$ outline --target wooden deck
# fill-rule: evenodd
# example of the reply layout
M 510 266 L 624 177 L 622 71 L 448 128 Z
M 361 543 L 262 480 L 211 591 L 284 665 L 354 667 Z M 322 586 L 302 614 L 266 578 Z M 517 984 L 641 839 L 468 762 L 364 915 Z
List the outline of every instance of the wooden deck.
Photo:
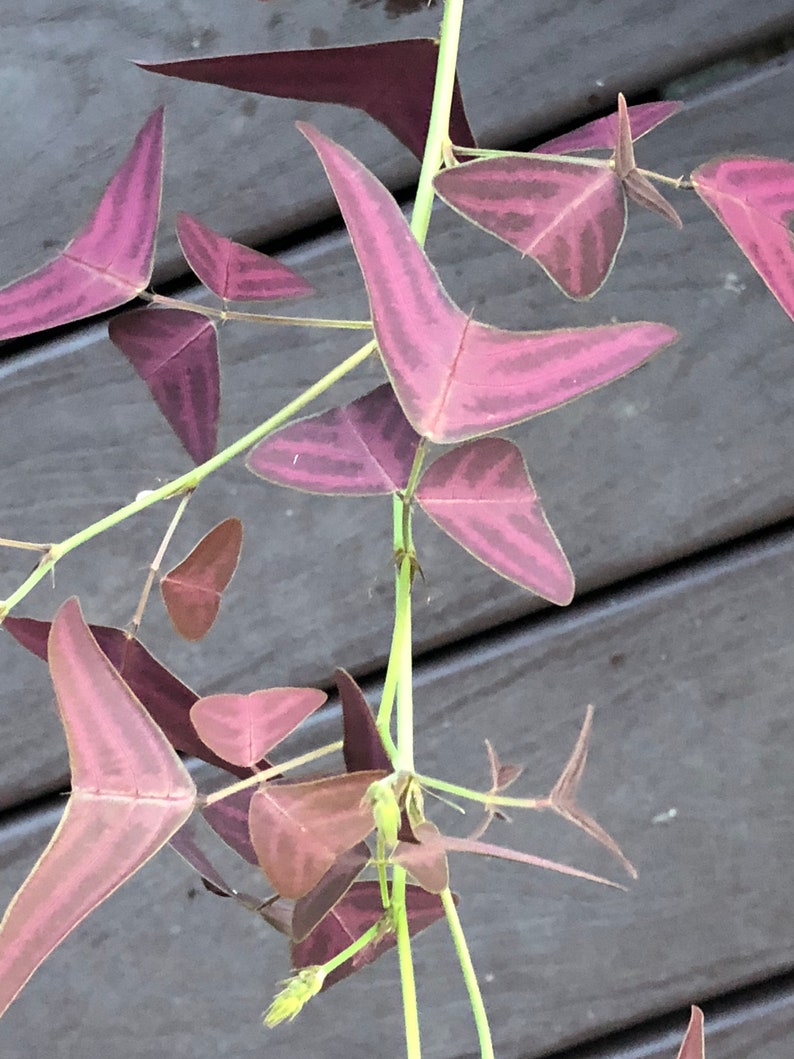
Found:
M 607 288 L 590 304 L 565 303 L 534 265 L 439 208 L 428 248 L 454 298 L 491 323 L 516 329 L 656 318 L 680 329 L 683 340 L 619 383 L 513 430 L 577 577 L 578 597 L 566 611 L 550 609 L 478 564 L 420 519 L 416 539 L 428 580 L 416 599 L 418 745 L 423 770 L 443 777 L 484 774 L 483 738 L 527 766 L 528 794 L 546 790 L 569 751 L 588 701 L 598 709 L 584 800 L 637 864 L 641 879 L 624 895 L 506 865 L 457 858 L 453 877 L 502 1059 L 674 1059 L 690 1001 L 706 1004 L 711 1059 L 790 1059 L 794 1051 L 794 894 L 791 887 L 794 730 L 794 515 L 790 469 L 794 438 L 794 328 L 721 228 L 697 201 L 680 195 L 683 233 L 633 209 L 626 242 Z M 306 118 L 353 149 L 397 190 L 410 189 L 416 163 L 386 133 L 349 111 L 276 101 L 145 75 L 123 61 L 433 34 L 438 8 L 389 17 L 400 4 L 226 0 L 223 25 L 209 0 L 184 5 L 38 0 L 1 16 L 0 69 L 6 104 L 0 115 L 0 284 L 37 265 L 81 223 L 147 112 L 166 101 L 168 141 L 159 282 L 185 272 L 172 234 L 174 211 L 185 208 L 226 233 L 266 246 L 273 239 L 322 294 L 301 305 L 318 314 L 361 314 L 366 305 L 358 270 L 319 168 L 291 124 Z M 202 890 L 169 850 L 162 853 L 61 945 L 0 1023 L 0 1056 L 101 1059 L 399 1056 L 400 1026 L 395 965 L 387 958 L 312 1003 L 293 1026 L 264 1036 L 258 1018 L 288 963 L 279 939 Z M 633 99 L 659 98 L 672 80 L 732 56 L 703 82 L 683 80 L 686 110 L 640 143 L 641 164 L 678 175 L 719 152 L 755 152 L 794 158 L 794 54 L 785 51 L 794 23 L 791 0 L 569 2 L 471 3 L 460 66 L 470 119 L 483 143 L 506 146 L 545 135 L 608 105 L 621 88 Z M 202 692 L 328 682 L 334 665 L 345 665 L 376 693 L 388 644 L 392 587 L 386 502 L 314 498 L 269 487 L 234 466 L 202 485 L 180 529 L 176 553 L 225 515 L 239 514 L 247 528 L 243 559 L 216 629 L 197 647 L 178 644 L 154 605 L 142 625 L 143 642 Z M 14 344 L 0 368 L 2 535 L 56 540 L 187 467 L 184 455 L 100 323 Z M 66 753 L 45 668 L 4 637 L 0 772 L 0 902 L 5 904 L 47 841 L 67 786 Z M 225 440 L 249 429 L 356 347 L 348 338 L 227 328 L 223 339 Z M 19 611 L 48 618 L 62 599 L 78 592 L 92 621 L 126 624 L 169 514 L 156 508 L 72 555 Z M 474 1030 L 447 933 L 437 926 L 416 947 L 425 1054 L 432 1059 L 466 1059 L 477 1054 Z M 613 866 L 585 837 L 551 820 L 530 818 L 502 831 L 503 840 L 598 872 Z M 365 392 L 380 376 L 374 362 L 342 384 L 326 404 Z M 17 585 L 27 560 L 0 554 L 0 594 Z M 339 720 L 331 707 L 311 736 L 335 738 Z

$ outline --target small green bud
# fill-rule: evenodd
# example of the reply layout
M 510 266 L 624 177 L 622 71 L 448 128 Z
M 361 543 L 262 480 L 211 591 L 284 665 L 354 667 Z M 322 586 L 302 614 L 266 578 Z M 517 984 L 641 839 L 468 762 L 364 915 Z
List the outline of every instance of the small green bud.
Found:
M 365 798 L 372 808 L 373 816 L 377 830 L 387 848 L 392 849 L 397 845 L 401 818 L 400 806 L 394 788 L 392 777 L 388 777 L 383 780 L 373 782 L 367 790 Z
M 285 1021 L 292 1021 L 311 997 L 319 992 L 325 980 L 326 972 L 323 966 L 312 966 L 301 969 L 295 976 L 281 983 L 285 987 L 275 997 L 270 1007 L 263 1017 L 264 1026 L 271 1028 Z

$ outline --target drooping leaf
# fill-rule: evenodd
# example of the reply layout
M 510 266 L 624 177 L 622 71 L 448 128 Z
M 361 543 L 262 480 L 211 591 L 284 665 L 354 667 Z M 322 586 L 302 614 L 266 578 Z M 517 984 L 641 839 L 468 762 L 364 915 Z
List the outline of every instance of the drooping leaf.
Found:
M 468 220 L 534 259 L 569 298 L 590 299 L 608 278 L 625 233 L 627 213 L 625 194 L 620 180 L 606 162 L 590 165 L 552 161 L 530 154 L 478 160 L 444 170 L 435 177 L 434 185 L 440 197 Z
M 259 862 L 250 837 L 249 824 L 250 803 L 254 793 L 254 788 L 246 788 L 203 807 L 201 811 L 206 821 L 225 843 L 250 864 L 257 866 Z
M 365 842 L 361 842 L 340 855 L 316 886 L 295 903 L 291 925 L 292 938 L 297 942 L 303 941 L 315 928 L 335 905 L 342 899 L 370 859 L 370 850 Z
M 112 178 L 89 221 L 54 260 L 0 290 L 0 341 L 76 321 L 115 308 L 136 297 L 148 285 L 153 266 L 155 239 L 160 206 L 163 152 L 163 111 L 161 107 L 152 114 L 138 134 L 131 150 Z
M 433 894 L 440 894 L 449 884 L 449 874 L 446 853 L 439 830 L 432 822 L 426 820 L 414 826 L 413 832 L 417 842 L 407 843 L 399 842 L 392 855 L 392 859 L 406 869 L 417 883 L 425 890 Z
M 125 355 L 147 386 L 158 407 L 188 453 L 197 464 L 205 463 L 216 451 L 220 398 L 220 377 L 216 328 L 212 322 L 200 313 L 179 309 L 134 309 L 110 320 L 109 337 Z
M 585 719 L 574 749 L 559 778 L 548 796 L 549 808 L 585 832 L 611 852 L 621 863 L 629 875 L 635 880 L 638 876 L 634 867 L 611 836 L 588 814 L 578 805 L 578 791 L 584 772 L 589 746 L 594 711 L 592 706 L 588 706 Z
M 84 622 L 76 599 L 64 603 L 53 623 L 49 641 L 50 669 L 68 744 L 73 790 L 54 836 L 10 904 L 0 927 L 0 1014 L 6 1009 L 39 965 L 79 923 L 160 849 L 191 814 L 197 796 L 194 784 L 165 737 L 106 658 Z
M 618 115 L 615 113 L 591 122 L 578 129 L 555 138 L 534 149 L 536 153 L 558 154 L 595 149 L 614 150 L 618 136 Z M 628 107 L 633 139 L 637 140 L 682 109 L 683 103 L 676 101 L 658 101 Z
M 660 324 L 641 323 L 541 332 L 512 332 L 486 326 L 472 319 L 451 301 L 391 195 L 353 156 L 311 127 L 299 126 L 319 154 L 337 198 L 364 275 L 378 345 L 403 410 L 418 432 L 439 443 L 459 441 L 507 426 L 560 405 L 629 372 L 677 337 L 675 330 Z
M 237 891 L 224 879 L 202 847 L 199 828 L 200 821 L 192 815 L 169 840 L 169 844 L 180 857 L 198 873 L 205 888 L 210 892 L 216 895 L 233 899 L 249 910 L 259 912 L 263 902 L 254 896 Z
M 425 471 L 416 493 L 418 503 L 434 522 L 475 557 L 503 576 L 555 603 L 565 605 L 571 601 L 574 591 L 573 576 L 564 554 L 545 517 L 520 452 L 514 444 L 500 438 L 479 438 L 442 455 Z
M 342 708 L 343 729 L 344 733 L 343 752 L 346 769 L 350 773 L 374 770 L 390 771 L 392 766 L 376 727 L 374 718 L 362 691 L 350 674 L 345 669 L 336 669 L 334 676 Z
M 421 160 L 429 125 L 439 45 L 433 39 L 417 38 L 352 46 L 278 51 L 191 59 L 162 63 L 137 63 L 145 70 L 187 80 L 220 85 L 263 95 L 314 102 L 336 103 L 360 109 L 384 125 Z M 475 147 L 456 78 L 450 122 L 450 137 L 457 146 Z
M 788 315 L 794 320 L 794 238 L 790 226 L 794 210 L 794 162 L 764 157 L 736 157 L 712 160 L 696 169 L 691 178 L 697 193 L 725 227 Z
M 257 790 L 251 801 L 249 822 L 251 838 L 263 871 L 278 893 L 285 898 L 296 900 L 308 893 L 332 866 L 339 855 L 363 840 L 374 827 L 372 809 L 364 798 L 371 783 L 384 777 L 384 772 L 371 772 L 336 775 L 320 780 L 295 783 L 269 783 Z
M 678 228 L 682 229 L 682 222 L 678 214 L 646 176 L 637 168 L 633 146 L 634 139 L 627 105 L 622 93 L 618 95 L 617 139 L 613 156 L 614 173 L 621 181 L 625 194 L 639 205 L 662 217 Z
M 345 895 L 306 939 L 292 946 L 292 965 L 297 969 L 324 963 L 340 953 L 381 919 L 383 912 L 379 886 L 376 881 L 355 882 Z M 443 917 L 444 913 L 440 898 L 409 883 L 406 888 L 406 905 L 410 935 L 413 936 Z M 327 989 L 373 961 L 396 945 L 396 935 L 389 931 L 362 949 L 352 958 L 330 973 L 324 981 L 323 990 Z
M 272 258 L 223 236 L 186 213 L 180 211 L 177 215 L 176 231 L 185 258 L 191 269 L 206 287 L 221 298 L 228 301 L 274 300 L 299 297 L 312 293 L 313 287 L 296 272 Z
M 200 698 L 191 709 L 190 718 L 201 740 L 221 757 L 237 765 L 251 768 L 326 701 L 327 695 L 316 688 L 278 687 L 256 691 L 246 695 L 242 694 L 222 693 Z
M 247 465 L 252 472 L 270 481 L 310 492 L 331 495 L 374 495 L 398 492 L 406 487 L 419 439 L 403 412 L 391 386 L 385 384 L 351 403 L 293 423 L 259 443 L 248 456 Z
M 211 628 L 217 616 L 222 594 L 230 582 L 238 563 L 243 537 L 242 523 L 236 518 L 228 518 L 216 526 L 200 540 L 185 559 L 163 576 L 160 583 L 161 592 L 170 619 L 178 633 L 188 641 L 199 641 Z
M 705 1059 L 704 1023 L 703 1012 L 699 1007 L 692 1005 L 690 1022 L 680 1049 L 678 1053 L 677 1059 Z
M 90 629 L 101 649 L 176 750 L 192 755 L 242 777 L 250 774 L 250 769 L 242 769 L 217 756 L 200 740 L 190 720 L 190 709 L 199 697 L 150 654 L 140 641 L 127 635 L 122 629 L 91 624 Z M 47 659 L 47 643 L 52 623 L 29 618 L 8 616 L 2 625 L 16 641 L 43 660 Z M 266 763 L 259 762 L 259 767 L 266 767 Z
M 625 887 L 599 876 L 544 858 L 474 839 L 445 835 L 440 835 L 439 842 L 447 852 L 457 852 L 470 853 L 508 860 L 541 868 L 618 889 L 625 889 Z
M 485 743 L 488 756 L 491 779 L 489 794 L 499 795 L 517 780 L 523 771 L 523 766 L 512 764 L 503 764 L 489 740 L 485 739 Z M 506 813 L 501 809 L 490 803 L 486 803 L 483 817 L 478 825 L 467 837 L 474 839 L 480 839 L 490 825 L 494 818 L 511 822 Z

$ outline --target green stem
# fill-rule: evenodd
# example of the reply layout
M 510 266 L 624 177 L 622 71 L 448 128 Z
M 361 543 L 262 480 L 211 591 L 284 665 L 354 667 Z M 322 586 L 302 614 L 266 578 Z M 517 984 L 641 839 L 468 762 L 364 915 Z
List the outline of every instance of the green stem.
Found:
M 282 764 L 275 765 L 238 781 L 208 795 L 199 800 L 202 807 L 211 805 L 249 787 L 261 784 L 272 778 L 319 759 L 342 749 L 343 742 L 339 740 L 293 758 Z
M 35 569 L 8 598 L 0 602 L 0 621 L 42 580 L 61 558 L 81 545 L 143 510 L 166 498 L 194 490 L 207 476 L 283 425 L 286 421 L 327 390 L 336 382 L 366 360 L 377 346 L 373 339 L 366 344 L 260 425 L 201 465 L 155 490 L 147 491 L 135 500 L 62 541 L 52 545 Z
M 383 920 L 381 919 L 347 947 L 331 959 L 322 965 L 326 976 L 342 964 L 348 960 L 367 945 L 378 938 L 383 928 Z
M 463 930 L 451 891 L 447 888 L 440 894 L 449 927 L 458 956 L 467 989 L 479 1039 L 481 1059 L 494 1059 L 494 1049 L 487 1014 Z
M 144 291 L 138 296 L 144 300 L 162 306 L 194 312 L 215 319 L 294 326 L 350 330 L 371 330 L 373 324 L 368 320 L 352 320 L 286 316 L 249 313 L 204 305 Z
M 192 491 L 184 494 L 168 526 L 155 556 L 149 568 L 139 601 L 127 632 L 129 638 L 136 637 L 143 618 L 145 607 L 148 601 L 155 578 L 159 572 L 168 547 L 189 502 L 193 494 Z
M 453 147 L 453 153 L 462 154 L 474 158 L 497 158 L 506 157 L 531 158 L 540 162 L 565 163 L 594 168 L 607 168 L 610 164 L 609 160 L 563 154 L 548 154 L 544 152 L 520 152 L 508 150 L 503 150 Z
M 407 1059 L 421 1059 L 421 1048 L 416 989 L 406 904 L 406 870 L 395 864 L 393 871 L 391 898 L 392 915 L 396 933 L 401 981 L 405 1031 Z
M 414 778 L 422 786 L 432 790 L 438 790 L 462 798 L 490 805 L 530 809 L 544 809 L 548 807 L 548 798 L 520 798 L 482 792 L 430 777 L 414 774 Z

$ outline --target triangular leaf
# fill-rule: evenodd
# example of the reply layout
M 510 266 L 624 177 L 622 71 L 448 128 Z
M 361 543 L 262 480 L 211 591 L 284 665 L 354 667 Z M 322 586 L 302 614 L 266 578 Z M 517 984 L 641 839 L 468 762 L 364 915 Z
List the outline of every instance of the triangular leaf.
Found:
M 63 604 L 53 623 L 49 643 L 50 668 L 68 745 L 72 778 L 72 794 L 54 836 L 10 904 L 0 927 L 0 1010 L 2 1014 L 45 958 L 85 917 L 158 851 L 189 817 L 197 794 L 192 780 L 164 736 L 101 651 L 84 622 L 76 599 Z
M 251 801 L 249 826 L 252 841 L 264 873 L 281 896 L 296 900 L 308 893 L 332 866 L 339 855 L 363 840 L 374 827 L 372 808 L 364 798 L 371 783 L 384 777 L 384 772 L 367 772 L 333 776 L 325 779 L 298 783 L 270 783 L 257 790 Z
M 438 828 L 431 822 L 426 820 L 414 826 L 413 831 L 417 842 L 409 843 L 399 842 L 392 855 L 392 859 L 406 869 L 418 884 L 425 890 L 433 894 L 439 894 L 449 886 L 449 874 L 446 854 Z
M 614 113 L 589 123 L 574 131 L 555 138 L 534 149 L 535 152 L 559 154 L 585 150 L 598 149 L 614 150 L 618 136 L 618 114 Z M 631 126 L 632 136 L 635 141 L 681 110 L 684 104 L 676 101 L 659 101 L 627 107 Z
M 370 859 L 370 850 L 364 841 L 341 854 L 315 887 L 295 903 L 292 919 L 292 936 L 295 941 L 302 941 L 309 935 L 328 913 L 344 896 Z
M 225 693 L 200 698 L 191 709 L 191 720 L 202 741 L 221 757 L 237 765 L 251 768 L 325 702 L 327 697 L 323 691 L 311 688 L 279 687 L 252 692 L 248 695 Z
M 607 279 L 622 241 L 626 225 L 626 202 L 621 183 L 607 163 L 588 165 L 547 160 L 534 155 L 517 155 L 469 162 L 438 173 L 434 182 L 439 196 L 464 217 L 535 260 L 568 297 L 579 299 L 591 298 Z
M 390 384 L 385 384 L 351 403 L 293 423 L 259 443 L 248 456 L 247 465 L 254 473 L 270 481 L 301 490 L 329 495 L 373 495 L 399 492 L 406 487 L 419 440 L 418 436 L 407 420 Z
M 617 127 L 616 140 L 613 155 L 613 163 L 615 172 L 622 181 L 637 166 L 634 155 L 631 125 L 625 98 L 621 92 L 618 97 Z
M 546 519 L 520 452 L 514 444 L 500 438 L 479 438 L 440 456 L 423 475 L 416 493 L 417 502 L 435 523 L 474 556 L 500 574 L 554 603 L 565 605 L 571 601 L 574 591 L 573 575 L 562 550 Z
M 313 287 L 297 273 L 270 257 L 226 238 L 188 214 L 180 211 L 177 215 L 176 231 L 185 259 L 195 274 L 207 288 L 224 300 L 235 301 L 271 300 L 300 297 L 312 293 Z
M 160 587 L 166 609 L 175 628 L 182 637 L 190 641 L 197 641 L 207 634 L 216 619 L 220 605 L 221 596 L 231 580 L 237 565 L 242 545 L 243 531 L 242 524 L 238 518 L 228 518 L 216 526 L 203 537 L 184 560 L 162 577 Z
M 794 212 L 794 162 L 764 157 L 737 157 L 713 160 L 696 169 L 691 178 L 697 193 L 723 224 L 789 316 L 794 320 L 794 236 L 789 226 Z
M 250 864 L 258 866 L 259 862 L 250 837 L 249 824 L 250 803 L 255 790 L 252 786 L 227 796 L 202 808 L 202 814 L 209 825 L 225 843 Z
M 346 770 L 350 773 L 372 770 L 382 770 L 388 773 L 391 769 L 391 762 L 384 748 L 371 711 L 362 691 L 349 673 L 343 669 L 337 669 L 334 675 L 341 703 L 344 735 L 343 750 Z
M 151 115 L 139 133 L 130 152 L 111 180 L 91 218 L 59 256 L 39 269 L 0 290 L 0 340 L 6 339 L 73 322 L 114 308 L 136 297 L 148 284 L 153 267 L 155 238 L 160 206 L 163 152 L 163 111 L 161 107 Z
M 379 921 L 384 916 L 379 885 L 376 881 L 355 882 L 342 899 L 306 939 L 292 946 L 292 964 L 296 969 L 325 963 L 343 950 Z M 444 916 L 441 899 L 409 883 L 406 888 L 406 908 L 408 917 L 409 933 L 412 937 Z M 324 991 L 373 961 L 396 945 L 396 934 L 388 931 L 375 941 L 366 946 L 327 976 L 323 984 Z
M 260 899 L 238 891 L 229 884 L 219 872 L 201 847 L 200 840 L 200 821 L 192 815 L 169 840 L 169 844 L 180 857 L 199 874 L 206 889 L 213 894 L 234 899 L 249 910 L 259 912 L 263 903 Z
M 680 230 L 683 226 L 681 219 L 677 212 L 645 175 L 635 168 L 623 179 L 623 187 L 628 197 L 633 201 L 644 208 L 659 215 Z
M 136 309 L 114 318 L 109 325 L 109 337 L 125 355 L 148 387 L 155 402 L 184 447 L 198 465 L 213 456 L 216 448 L 220 399 L 220 377 L 216 328 L 212 322 L 197 311 L 167 309 Z
M 145 70 L 188 80 L 220 85 L 263 95 L 314 102 L 336 103 L 360 109 L 384 125 L 421 160 L 429 125 L 439 44 L 433 39 L 416 38 L 352 46 L 279 51 L 192 59 L 162 63 L 137 63 Z M 450 137 L 457 146 L 475 147 L 456 78 L 450 121 Z
M 353 156 L 309 126 L 300 126 L 319 154 L 340 205 L 367 285 L 375 335 L 400 403 L 413 427 L 431 440 L 443 443 L 462 440 L 515 423 L 560 405 L 629 372 L 677 337 L 675 330 L 660 324 L 643 323 L 543 332 L 509 332 L 476 322 L 450 300 L 392 196 Z
M 699 1007 L 692 1005 L 690 1022 L 680 1049 L 678 1053 L 677 1059 L 705 1059 L 704 1023 L 703 1012 Z

